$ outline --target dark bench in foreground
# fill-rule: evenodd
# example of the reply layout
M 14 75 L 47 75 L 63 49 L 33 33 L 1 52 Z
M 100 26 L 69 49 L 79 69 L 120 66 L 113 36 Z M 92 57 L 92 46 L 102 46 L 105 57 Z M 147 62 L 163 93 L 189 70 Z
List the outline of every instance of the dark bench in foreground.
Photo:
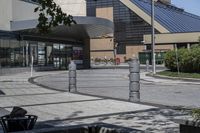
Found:
M 74 126 L 58 127 L 52 127 L 48 128 L 36 129 L 30 131 L 26 131 L 26 133 L 146 133 L 146 132 L 134 129 L 123 127 L 118 126 L 104 123 L 95 123 L 91 124 L 87 124 Z M 19 133 L 25 133 L 23 132 L 16 132 Z

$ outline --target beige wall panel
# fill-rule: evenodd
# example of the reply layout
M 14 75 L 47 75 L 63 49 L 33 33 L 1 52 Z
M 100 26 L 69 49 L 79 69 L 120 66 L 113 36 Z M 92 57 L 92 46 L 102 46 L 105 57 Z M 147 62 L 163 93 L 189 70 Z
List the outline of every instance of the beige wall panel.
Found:
M 13 0 L 12 11 L 13 16 L 12 20 L 15 21 L 24 20 L 37 19 L 38 17 L 38 13 L 35 13 L 34 10 L 37 6 L 37 5 L 26 2 L 25 2 L 18 0 Z
M 197 43 L 199 39 L 200 35 L 200 32 L 193 32 L 189 33 L 180 33 L 164 34 L 156 34 L 155 37 L 156 37 L 155 42 L 158 44 L 162 44 L 177 43 Z M 144 35 L 144 43 L 146 44 L 150 44 L 151 42 L 151 35 Z
M 64 12 L 68 14 L 70 14 L 74 16 L 86 16 L 86 1 L 84 0 L 53 0 L 59 5 L 60 5 L 63 11 Z
M 106 57 L 107 59 L 114 58 L 113 52 L 109 51 L 110 52 L 91 52 L 91 58 L 96 59 L 94 58 L 99 58 L 104 59 L 106 55 Z
M 3 30 L 8 30 L 6 31 L 10 30 L 10 21 L 12 21 L 12 1 L 14 0 L 0 0 L 0 29 Z
M 157 50 L 162 50 L 160 51 L 164 50 L 162 51 L 173 50 L 174 48 L 175 47 L 171 44 L 167 45 L 156 45 L 155 48 Z
M 121 55 L 117 55 L 116 58 L 120 58 L 120 62 L 124 62 L 125 61 L 124 58 L 125 57 L 127 56 L 124 54 L 119 54 Z M 127 57 L 127 59 L 128 59 L 128 58 Z
M 112 38 L 108 38 L 106 39 L 91 39 L 90 42 L 90 50 L 113 50 L 113 39 Z
M 108 7 L 106 8 L 96 8 L 96 17 L 108 19 L 108 20 L 113 21 L 113 7 Z
M 110 51 L 108 52 L 104 51 L 106 52 L 91 52 L 90 55 L 91 53 L 91 58 L 96 59 L 94 58 L 99 58 L 104 59 L 106 55 L 107 60 L 108 59 L 109 59 L 113 58 L 114 60 L 114 53 Z M 127 55 L 123 54 L 119 54 L 121 55 L 116 55 L 116 58 L 120 58 L 120 62 L 124 62 L 124 57 Z
M 36 19 L 38 18 L 38 14 L 33 12 L 36 6 L 37 8 L 37 5 L 26 2 L 25 2 L 18 0 L 10 0 L 13 1 L 12 8 L 14 9 L 12 10 L 13 16 L 13 21 L 23 20 Z M 64 13 L 70 14 L 76 16 L 86 16 L 86 1 L 84 0 L 53 0 L 59 5 L 60 5 Z M 11 1 L 9 0 L 4 0 L 7 1 Z
M 144 50 L 145 46 L 143 45 L 138 45 L 136 46 L 126 46 L 126 55 L 127 59 L 130 58 L 134 57 L 132 56 L 138 57 L 138 52 L 142 52 Z

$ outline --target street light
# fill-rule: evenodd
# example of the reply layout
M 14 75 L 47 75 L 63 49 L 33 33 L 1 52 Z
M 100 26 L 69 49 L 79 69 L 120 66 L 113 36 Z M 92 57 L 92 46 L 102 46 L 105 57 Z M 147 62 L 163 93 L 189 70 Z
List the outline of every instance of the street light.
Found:
M 151 36 L 152 48 L 152 70 L 153 74 L 156 74 L 156 64 L 155 61 L 156 63 L 155 58 L 155 35 L 154 20 L 154 14 L 155 16 L 154 9 L 154 0 L 152 0 L 151 9 L 151 18 L 152 32 Z

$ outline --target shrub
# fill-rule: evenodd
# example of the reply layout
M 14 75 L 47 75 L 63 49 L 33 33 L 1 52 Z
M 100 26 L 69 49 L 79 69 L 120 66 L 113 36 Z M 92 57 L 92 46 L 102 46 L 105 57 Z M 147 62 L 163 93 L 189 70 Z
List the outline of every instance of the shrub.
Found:
M 109 58 L 111 59 L 109 60 L 111 64 L 115 64 L 115 60 L 113 58 Z
M 193 109 L 191 113 L 192 113 L 192 116 L 195 121 L 199 121 L 200 119 L 200 109 L 198 107 L 197 109 Z
M 172 71 L 176 71 L 177 70 L 176 57 L 175 51 L 168 51 L 165 55 L 165 60 L 164 58 L 165 62 L 165 66 Z
M 189 50 L 185 48 L 184 49 L 180 49 L 177 51 L 179 66 L 179 70 L 182 72 L 198 72 L 196 73 L 200 72 L 200 46 L 196 45 L 196 46 L 191 47 L 191 49 Z M 166 67 L 172 71 L 177 71 L 177 65 L 176 52 L 174 51 L 168 51 L 165 55 L 165 63 Z
M 95 58 L 95 64 L 100 64 L 102 60 L 99 58 Z

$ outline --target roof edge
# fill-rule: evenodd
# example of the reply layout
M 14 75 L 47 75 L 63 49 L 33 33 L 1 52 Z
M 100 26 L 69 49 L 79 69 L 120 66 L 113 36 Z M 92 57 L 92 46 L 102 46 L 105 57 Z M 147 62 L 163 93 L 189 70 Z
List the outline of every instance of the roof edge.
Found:
M 134 12 L 149 24 L 151 25 L 151 16 L 146 13 L 136 5 L 132 2 L 129 0 L 120 0 L 120 2 L 124 4 L 126 6 L 131 10 Z M 159 31 L 161 33 L 169 33 L 171 32 L 157 21 L 155 19 L 155 29 Z

